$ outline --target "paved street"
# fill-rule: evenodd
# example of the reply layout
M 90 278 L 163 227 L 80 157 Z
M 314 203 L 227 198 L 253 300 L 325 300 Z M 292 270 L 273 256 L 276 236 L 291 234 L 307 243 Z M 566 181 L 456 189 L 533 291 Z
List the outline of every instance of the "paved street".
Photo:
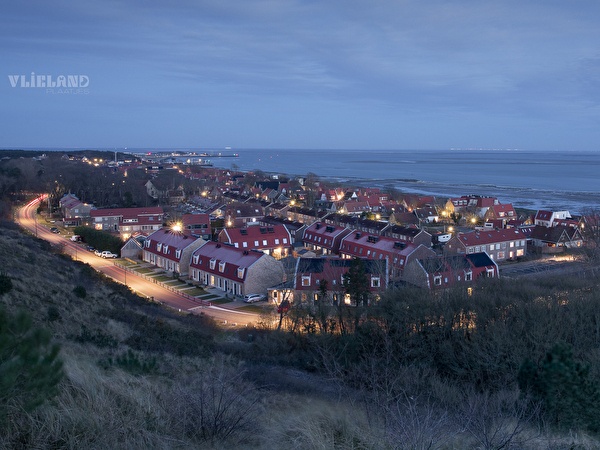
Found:
M 36 213 L 41 197 L 26 205 L 17 212 L 16 221 L 22 226 L 38 237 L 48 241 L 55 245 L 63 247 L 63 252 L 72 256 L 73 259 L 84 262 L 118 282 L 126 285 L 133 291 L 146 298 L 151 298 L 175 309 L 196 314 L 207 314 L 224 325 L 231 326 L 245 326 L 257 321 L 259 314 L 238 310 L 244 306 L 239 300 L 222 305 L 203 306 L 200 300 L 191 299 L 177 291 L 171 290 L 159 283 L 153 282 L 124 269 L 112 259 L 104 259 L 87 250 L 83 244 L 71 241 L 62 228 L 60 234 L 50 232 L 50 224 L 40 222 Z M 224 293 L 219 292 L 219 297 Z

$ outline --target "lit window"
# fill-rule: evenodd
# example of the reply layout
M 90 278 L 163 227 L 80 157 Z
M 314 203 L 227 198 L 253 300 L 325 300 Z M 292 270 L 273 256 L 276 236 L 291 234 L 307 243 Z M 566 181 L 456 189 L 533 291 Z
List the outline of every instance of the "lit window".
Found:
M 302 285 L 303 287 L 307 287 L 311 285 L 311 281 L 310 276 L 302 276 Z

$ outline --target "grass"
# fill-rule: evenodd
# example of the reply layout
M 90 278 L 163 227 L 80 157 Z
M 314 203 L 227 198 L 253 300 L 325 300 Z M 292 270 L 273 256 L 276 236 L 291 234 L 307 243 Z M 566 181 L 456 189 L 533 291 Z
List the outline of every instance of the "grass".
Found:
M 149 268 L 139 267 L 140 268 L 136 268 L 133 270 L 141 274 L 149 274 L 153 272 L 153 269 Z
M 193 296 L 200 296 L 207 293 L 202 289 L 195 287 L 195 288 L 188 290 L 185 291 L 186 294 Z

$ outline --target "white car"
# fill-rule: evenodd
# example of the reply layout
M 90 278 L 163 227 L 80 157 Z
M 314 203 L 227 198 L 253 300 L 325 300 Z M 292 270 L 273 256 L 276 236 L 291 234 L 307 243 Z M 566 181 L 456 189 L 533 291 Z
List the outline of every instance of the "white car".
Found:
M 102 251 L 100 255 L 103 258 L 116 258 L 119 256 L 109 251 Z
M 261 301 L 265 299 L 265 296 L 261 294 L 249 294 L 244 297 L 244 302 L 248 303 L 252 303 Z

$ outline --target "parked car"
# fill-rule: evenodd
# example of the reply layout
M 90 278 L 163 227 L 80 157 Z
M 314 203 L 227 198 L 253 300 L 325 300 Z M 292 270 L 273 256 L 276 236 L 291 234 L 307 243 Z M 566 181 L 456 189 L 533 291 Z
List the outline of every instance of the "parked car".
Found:
M 51 227 L 50 230 L 53 233 L 59 234 L 60 232 L 60 230 L 56 227 Z
M 103 258 L 116 258 L 119 256 L 109 251 L 102 251 L 100 256 Z
M 95 255 L 100 257 L 102 255 L 102 251 L 101 251 L 97 249 L 93 251 L 95 252 L 94 253 Z
M 264 295 L 260 294 L 249 294 L 244 296 L 244 302 L 248 303 L 252 303 L 261 301 L 265 299 L 266 298 Z
M 71 236 L 70 240 L 74 242 L 78 242 L 81 241 L 81 236 L 77 235 L 72 235 L 74 236 Z
M 86 249 L 91 252 L 95 252 L 96 250 L 93 246 L 89 245 L 85 247 L 87 248 Z

